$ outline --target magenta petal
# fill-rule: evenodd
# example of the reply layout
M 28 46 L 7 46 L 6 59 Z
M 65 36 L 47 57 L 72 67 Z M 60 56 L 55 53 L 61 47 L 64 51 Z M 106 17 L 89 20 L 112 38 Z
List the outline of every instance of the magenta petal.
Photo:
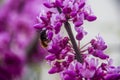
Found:
M 36 24 L 33 26 L 35 29 L 42 30 L 43 26 L 43 25 L 39 23 L 40 24 Z
M 56 67 L 52 67 L 48 72 L 49 74 L 53 74 L 56 73 Z
M 77 34 L 76 37 L 77 40 L 82 40 L 83 36 L 83 33 L 81 32 Z
M 112 74 L 108 74 L 105 76 L 105 80 L 119 80 L 120 78 L 120 74 L 119 73 L 116 73 Z
M 56 56 L 53 54 L 51 54 L 47 56 L 46 55 L 45 59 L 48 60 L 52 61 L 55 60 Z
M 106 59 L 110 57 L 102 52 L 104 51 L 99 50 L 96 50 L 96 53 L 94 54 L 97 58 L 98 57 L 102 59 Z
M 79 26 L 83 25 L 83 21 L 81 19 L 79 20 L 78 20 L 74 22 L 76 28 L 77 27 L 81 27 Z
M 85 2 L 84 2 L 79 5 L 79 9 L 83 8 L 85 6 Z
M 93 15 L 90 15 L 85 18 L 89 21 L 93 21 L 97 19 L 97 17 Z
M 62 24 L 61 22 L 57 22 L 55 25 L 55 32 L 56 34 L 59 33 L 61 28 Z
M 47 36 L 49 40 L 52 40 L 53 34 L 53 33 L 50 29 L 47 33 Z
M 52 8 L 53 6 L 51 3 L 47 2 L 43 4 L 45 5 L 44 6 L 48 8 Z

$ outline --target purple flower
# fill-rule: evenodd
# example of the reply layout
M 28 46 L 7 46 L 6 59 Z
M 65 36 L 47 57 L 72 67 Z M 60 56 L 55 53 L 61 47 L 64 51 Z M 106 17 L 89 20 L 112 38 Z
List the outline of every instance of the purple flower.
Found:
M 4 32 L 0 34 L 0 45 L 1 43 L 0 48 L 0 53 L 1 55 L 3 51 L 4 52 L 7 51 L 5 50 L 9 48 L 8 45 L 10 41 L 10 35 L 6 32 Z
M 45 34 L 44 38 L 48 40 L 49 40 L 48 46 L 47 48 L 49 53 L 45 58 L 48 62 L 51 67 L 51 68 L 48 73 L 50 74 L 59 73 L 60 73 L 61 77 L 62 80 L 106 80 L 119 80 L 120 78 L 120 69 L 113 66 L 112 66 L 111 62 L 113 61 L 109 60 L 108 62 L 109 56 L 105 54 L 104 53 L 104 52 L 107 47 L 107 46 L 102 38 L 99 35 L 95 38 L 97 39 L 93 39 L 83 47 L 77 45 L 74 39 L 74 36 L 70 35 L 69 34 L 70 40 L 68 37 L 64 37 L 62 38 L 59 34 L 61 30 L 62 25 L 63 23 L 65 27 L 71 27 L 69 22 L 72 22 L 77 33 L 76 38 L 79 42 L 80 42 L 87 33 L 88 32 L 85 32 L 83 27 L 81 26 L 83 25 L 85 20 L 89 21 L 90 22 L 96 20 L 97 18 L 93 13 L 90 7 L 87 3 L 87 0 L 47 0 L 49 1 L 45 1 L 43 4 L 47 9 L 44 10 L 39 13 L 41 14 L 37 17 L 38 21 L 38 23 L 33 27 L 36 28 L 41 34 L 44 30 Z M 83 60 L 80 61 L 79 58 L 76 57 L 76 55 L 79 56 L 81 55 Z M 69 28 L 65 28 L 70 30 L 71 31 L 66 30 L 67 32 L 72 34 L 71 29 Z M 103 59 L 101 60 L 106 61 L 103 63 L 102 61 L 99 65 L 98 60 Z M 69 23 L 67 24 L 65 26 L 65 23 Z M 71 43 L 68 41 L 71 40 Z M 99 58 L 99 59 L 97 58 L 98 56 Z M 72 42 L 72 46 L 71 44 Z M 87 50 L 86 48 L 87 46 Z
M 5 54 L 2 58 L 2 63 L 0 65 L 0 79 L 5 80 L 13 80 L 13 78 L 17 78 L 18 77 L 22 74 L 22 70 L 24 66 L 23 67 L 24 64 L 20 57 L 19 57 L 13 53 L 9 52 L 10 53 L 3 53 Z
M 76 61 L 72 61 L 74 62 L 71 62 L 68 68 L 61 73 L 61 78 L 64 80 L 70 80 L 68 79 L 73 80 L 81 80 L 82 78 L 82 74 L 81 76 L 80 71 L 82 68 L 82 64 Z
M 96 38 L 96 40 L 94 39 L 92 39 L 90 43 L 91 43 L 91 47 L 88 47 L 88 52 L 94 56 L 98 57 L 102 59 L 106 59 L 110 57 L 109 56 L 103 53 L 105 52 L 103 52 L 107 47 L 105 44 L 104 40 L 102 39 L 103 38 L 98 35 Z
M 63 0 L 56 0 L 52 1 L 47 1 L 43 4 L 48 8 L 52 8 L 57 7 L 62 7 Z
M 82 66 L 82 69 L 80 71 L 81 73 L 80 74 L 84 77 L 82 78 L 86 78 L 89 79 L 93 77 L 97 68 L 98 64 L 98 60 L 93 58 L 90 58 L 90 60 L 87 56 Z
M 69 66 L 69 64 L 73 61 L 74 57 L 74 54 L 71 53 L 72 50 L 69 44 L 68 43 L 69 40 L 68 37 L 65 37 L 63 38 L 58 35 L 57 34 L 56 38 L 54 38 L 48 47 L 48 52 L 50 52 L 50 54 L 46 56 L 46 60 L 48 60 L 49 64 L 53 66 L 49 71 L 50 74 L 57 73 L 62 71 Z
M 78 40 L 82 40 L 85 34 L 86 36 L 87 32 L 84 31 L 82 26 L 80 27 L 75 27 L 75 29 L 77 32 L 76 39 Z
M 120 78 L 120 74 L 119 73 L 116 73 L 112 74 L 108 74 L 105 76 L 105 80 L 119 80 Z
M 91 40 L 91 44 L 95 49 L 104 50 L 107 48 L 107 44 L 106 46 L 105 43 L 101 36 L 98 35 L 96 38 L 96 40 L 94 39 Z
M 12 80 L 11 72 L 10 74 L 9 71 L 5 68 L 1 66 L 0 67 L 0 79 L 3 80 Z
M 62 24 L 61 22 L 57 22 L 54 27 L 56 35 L 58 32 L 59 34 Z
M 92 59 L 88 59 L 88 57 L 87 57 L 84 62 L 83 64 L 82 62 L 82 64 L 76 61 L 71 62 L 68 68 L 62 72 L 61 73 L 63 80 L 70 80 L 68 79 L 72 80 L 76 80 L 89 79 L 93 78 L 93 76 L 94 76 L 98 66 L 98 61 L 93 58 Z
M 93 13 L 90 7 L 91 6 L 85 6 L 84 11 L 84 16 L 85 20 L 87 20 L 91 22 L 92 21 L 96 20 L 97 18 Z
M 60 31 L 63 23 L 67 22 L 72 21 L 75 26 L 76 27 L 80 27 L 82 24 L 83 26 L 84 20 L 93 21 L 97 19 L 95 18 L 97 17 L 93 16 L 93 12 L 92 12 L 90 7 L 86 4 L 86 0 L 55 0 L 53 1 L 45 1 L 44 4 L 45 7 L 49 9 L 45 10 L 44 9 L 44 13 L 40 12 L 40 16 L 38 17 L 39 23 L 34 27 L 39 30 L 40 30 L 44 28 L 44 29 L 49 30 L 48 28 L 52 28 L 50 29 L 54 32 L 52 33 L 58 34 Z M 77 39 L 80 40 L 84 37 L 84 33 L 81 31 L 80 30 L 76 36 Z M 51 16 L 49 18 L 48 15 L 47 13 L 51 12 Z
M 73 20 L 73 24 L 74 22 L 75 27 L 80 27 L 82 24 L 83 26 L 84 14 L 78 14 L 77 17 L 76 16 Z
M 104 72 L 100 66 L 98 69 L 97 67 L 97 69 L 94 76 L 91 78 L 94 80 L 104 80 L 105 73 Z
M 35 17 L 39 14 L 40 9 L 36 9 L 37 6 L 39 8 L 40 6 L 38 2 L 40 1 L 36 0 L 17 0 L 6 0 L 4 5 L 0 8 L 0 45 L 0 62 L 1 60 L 0 69 L 0 80 L 13 80 L 17 78 L 21 77 L 21 75 L 23 71 L 25 65 L 29 60 L 32 64 L 32 62 L 40 62 L 43 58 L 46 52 L 46 50 L 42 48 L 39 44 L 38 38 L 36 36 L 37 34 L 33 28 L 33 24 L 34 26 L 35 22 L 37 22 Z M 52 34 L 53 33 L 47 32 L 50 33 L 49 38 L 51 38 Z M 41 1 L 43 0 L 39 0 Z

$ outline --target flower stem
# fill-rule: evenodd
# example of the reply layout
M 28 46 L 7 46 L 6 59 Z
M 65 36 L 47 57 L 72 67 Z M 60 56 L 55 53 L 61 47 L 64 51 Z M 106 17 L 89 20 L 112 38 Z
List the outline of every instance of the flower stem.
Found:
M 87 43 L 83 46 L 80 48 L 80 50 L 84 48 L 85 47 L 91 43 L 89 42 Z
M 67 22 L 65 22 L 64 25 L 66 30 L 68 34 L 74 49 L 76 58 L 78 61 L 82 63 L 82 54 L 81 56 L 80 51 L 78 47 L 77 48 L 77 44 L 74 37 L 70 24 Z
M 73 46 L 73 48 L 75 52 L 75 56 L 77 60 L 78 61 L 82 63 L 82 54 L 81 56 L 80 51 L 78 47 L 77 48 L 77 43 L 76 42 L 73 34 L 72 31 L 70 24 L 69 24 L 67 20 L 64 24 L 66 30 L 68 34 L 70 39 Z M 57 8 L 58 12 L 61 13 L 62 12 L 60 8 L 58 6 Z

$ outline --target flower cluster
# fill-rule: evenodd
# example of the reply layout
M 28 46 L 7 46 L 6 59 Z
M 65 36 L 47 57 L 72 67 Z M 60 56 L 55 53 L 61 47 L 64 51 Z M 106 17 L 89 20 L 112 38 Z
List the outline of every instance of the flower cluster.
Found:
M 83 47 L 88 47 L 87 50 L 85 50 L 81 51 L 81 52 L 83 56 L 83 63 L 81 63 L 76 60 L 72 61 L 68 67 L 67 69 L 60 73 L 61 75 L 62 80 L 84 80 L 82 79 L 91 80 L 119 80 L 120 78 L 120 68 L 118 67 L 113 66 L 112 63 L 112 59 L 110 59 L 108 55 L 104 54 L 104 51 L 102 51 L 106 49 L 105 41 L 104 43 L 103 39 L 99 36 L 97 36 L 97 39 L 94 39 L 90 40 L 94 42 L 92 42 L 88 43 L 92 45 L 88 46 L 87 45 Z M 105 62 L 100 62 L 101 60 Z M 90 52 L 91 47 L 92 49 Z M 98 50 L 100 51 L 97 51 Z
M 96 15 L 95 17 L 91 9 L 87 4 L 86 0 L 52 0 L 54 1 L 50 0 L 49 1 L 45 1 L 44 3 L 45 7 L 49 8 L 48 9 L 44 11 L 41 11 L 40 16 L 39 14 L 38 19 L 39 23 L 34 26 L 36 29 L 43 30 L 43 29 L 47 30 L 48 38 L 48 39 L 50 38 L 51 39 L 53 35 L 53 33 L 58 34 L 60 32 L 62 24 L 63 24 L 68 21 L 73 22 L 74 26 L 75 24 L 75 29 L 77 33 L 76 37 L 78 39 L 76 40 L 81 40 L 86 33 L 81 26 L 84 22 L 84 20 L 92 21 L 96 20 Z
M 107 44 L 106 46 L 105 43 L 102 38 L 103 37 L 98 36 L 96 37 L 97 39 L 98 40 L 92 39 L 90 43 L 91 43 L 91 47 L 88 48 L 88 52 L 93 55 L 93 56 L 98 57 L 102 59 L 106 59 L 110 57 L 109 56 L 105 54 L 104 53 L 103 51 L 107 48 Z
M 47 56 L 46 57 L 46 61 L 47 59 L 49 63 L 52 67 L 49 72 L 51 74 L 60 72 L 67 68 L 69 66 L 69 62 L 70 63 L 74 60 L 73 49 L 72 51 L 70 44 L 69 43 L 69 39 L 70 38 L 66 37 L 63 38 L 59 35 L 55 37 L 50 44 L 49 49 L 48 47 L 48 52 L 49 52 L 51 53 Z
M 119 67 L 115 67 L 110 64 L 109 61 L 105 61 L 107 62 L 105 63 L 98 64 L 98 59 L 94 58 L 88 58 L 91 56 L 88 56 L 84 59 L 86 60 L 82 63 L 80 63 L 76 61 L 74 61 L 71 63 L 70 64 L 68 68 L 69 69 L 64 70 L 61 74 L 61 76 L 62 80 L 118 80 L 120 79 L 120 75 L 119 72 L 120 74 L 120 69 Z
M 90 7 L 87 3 L 87 0 L 48 0 L 43 3 L 43 4 L 46 8 L 45 10 L 40 12 L 40 14 L 37 18 L 39 22 L 39 23 L 34 26 L 36 29 L 40 31 L 40 33 L 43 31 L 45 31 L 46 36 L 45 36 L 47 40 L 49 40 L 50 43 L 48 43 L 48 50 L 49 54 L 47 55 L 45 59 L 49 62 L 48 63 L 51 67 L 50 71 L 49 69 L 49 74 L 60 73 L 61 79 L 62 80 L 119 80 L 120 78 L 120 67 L 115 67 L 112 65 L 112 61 L 106 53 L 105 55 L 105 51 L 107 47 L 107 46 L 104 41 L 100 35 L 97 36 L 96 39 L 93 39 L 88 43 L 82 47 L 81 46 L 79 43 L 77 46 L 76 41 L 77 39 L 81 44 L 81 41 L 83 38 L 87 33 L 82 26 L 84 22 L 84 20 L 86 20 L 90 22 L 96 20 L 96 16 L 93 13 Z M 61 28 L 63 24 L 67 32 L 69 37 L 61 37 L 60 34 Z M 75 27 L 74 28 L 77 33 L 76 38 L 74 38 L 71 28 L 70 22 L 71 23 L 73 23 Z
M 63 38 L 59 36 L 55 36 L 55 37 L 51 42 L 49 45 L 48 50 L 48 51 L 50 54 L 46 56 L 46 60 L 47 60 L 49 65 L 51 65 L 51 69 L 49 70 L 49 74 L 60 73 L 61 79 L 62 80 L 94 80 L 119 80 L 120 78 L 120 67 L 116 67 L 112 65 L 112 59 L 110 59 L 108 55 L 104 54 L 104 51 L 102 50 L 105 50 L 107 46 L 106 45 L 103 39 L 98 35 L 96 38 L 91 40 L 92 41 L 94 40 L 94 44 L 93 41 L 91 44 L 91 42 L 87 45 L 86 45 L 80 49 L 81 51 L 81 53 L 83 61 L 81 64 L 75 57 L 74 50 L 71 45 L 71 43 L 68 43 L 69 38 L 65 37 Z M 84 47 L 86 47 L 88 48 L 84 50 Z M 90 51 L 90 48 L 92 48 L 92 51 Z M 99 52 L 95 51 L 98 50 L 99 50 Z M 101 61 L 103 62 L 100 62 Z

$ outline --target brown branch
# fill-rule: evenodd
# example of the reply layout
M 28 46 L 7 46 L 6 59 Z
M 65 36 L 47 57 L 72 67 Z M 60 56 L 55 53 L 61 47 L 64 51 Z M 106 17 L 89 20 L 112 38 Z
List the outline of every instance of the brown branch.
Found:
M 64 25 L 66 30 L 68 34 L 70 39 L 73 46 L 73 48 L 75 52 L 75 56 L 78 61 L 82 63 L 82 54 L 81 56 L 80 51 L 78 47 L 77 48 L 77 43 L 76 42 L 73 34 L 72 31 L 70 24 L 67 22 L 65 22 Z

